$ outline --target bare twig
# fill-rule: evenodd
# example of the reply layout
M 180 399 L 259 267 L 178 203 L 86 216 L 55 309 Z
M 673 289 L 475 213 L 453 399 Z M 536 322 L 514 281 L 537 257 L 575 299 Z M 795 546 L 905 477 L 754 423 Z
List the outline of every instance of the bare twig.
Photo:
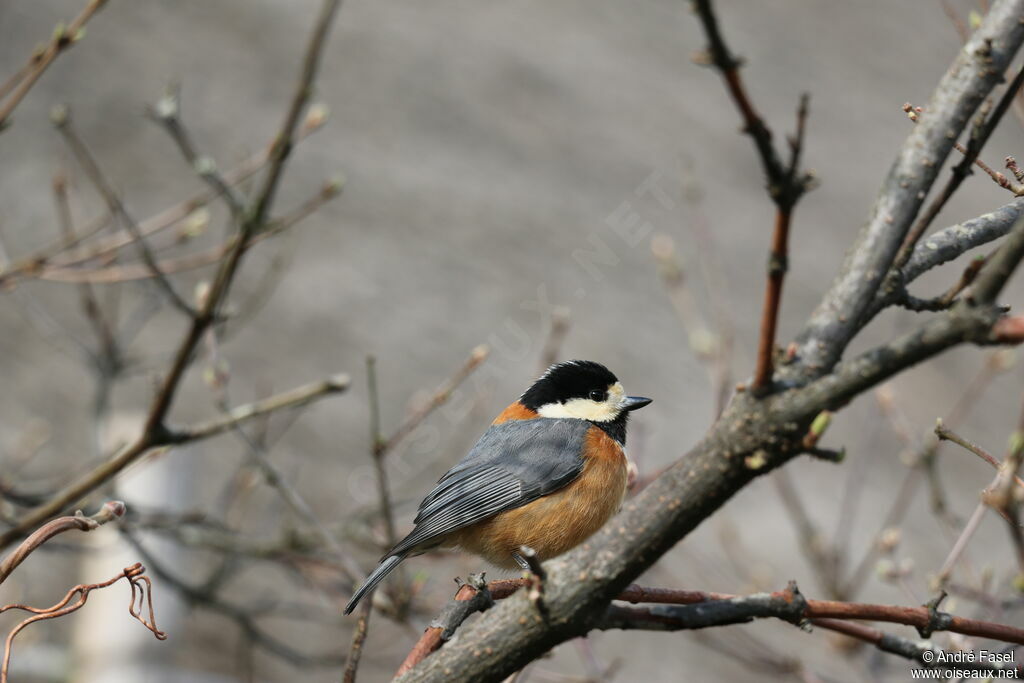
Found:
M 394 432 L 379 445 L 379 449 L 382 454 L 386 454 L 390 452 L 407 436 L 413 431 L 434 411 L 446 402 L 450 397 L 453 391 L 486 359 L 490 352 L 488 345 L 479 345 L 472 350 L 469 357 L 461 367 L 434 392 L 428 401 L 405 419 Z
M 773 482 L 796 531 L 800 546 L 804 554 L 812 564 L 825 592 L 834 599 L 841 599 L 845 597 L 838 576 L 838 559 L 835 549 L 831 547 L 806 510 L 789 475 L 786 470 L 778 470 L 771 475 Z
M 239 239 L 222 263 L 200 309 L 196 312 L 149 410 L 140 436 L 132 443 L 55 494 L 48 502 L 25 515 L 12 527 L 0 536 L 0 548 L 6 545 L 112 478 L 155 446 L 162 445 L 168 434 L 165 422 L 183 376 L 191 364 L 196 348 L 207 330 L 217 319 L 219 309 L 227 295 L 244 253 L 254 235 L 262 229 L 273 200 L 274 192 L 296 136 L 301 112 L 312 88 L 312 83 L 329 28 L 340 0 L 324 0 L 307 47 L 303 66 L 289 110 L 270 155 L 271 159 L 267 177 L 239 230 Z
M 370 412 L 370 422 L 371 456 L 375 469 L 380 509 L 380 515 L 385 527 L 385 539 L 387 547 L 392 547 L 398 542 L 386 470 L 383 462 L 385 440 L 381 432 L 380 421 L 380 408 L 376 369 L 376 359 L 372 356 L 368 356 L 366 362 L 368 397 Z
M 948 440 L 977 455 L 997 469 L 997 473 L 992 481 L 982 493 L 981 500 L 954 544 L 938 575 L 936 583 L 940 589 L 944 587 L 969 541 L 978 528 L 986 507 L 991 507 L 1007 521 L 1018 557 L 1022 575 L 1024 575 L 1024 540 L 1018 518 L 1017 507 L 1013 500 L 1013 483 L 1024 488 L 1024 482 L 1016 475 L 1024 449 L 1024 439 L 1020 438 L 1021 427 L 1011 440 L 1011 446 L 1004 461 L 1000 462 L 984 449 L 945 427 L 940 420 L 936 426 L 935 433 L 940 439 Z
M 7 127 L 11 114 L 45 71 L 60 53 L 77 43 L 84 35 L 85 26 L 92 16 L 106 4 L 106 0 L 90 0 L 76 18 L 66 26 L 58 26 L 46 48 L 42 51 L 33 54 L 27 65 L 5 84 L 1 97 L 6 96 L 6 100 L 0 103 L 0 131 Z M 9 97 L 6 93 L 11 90 Z
M 916 279 L 927 271 L 952 260 L 969 250 L 990 242 L 1007 235 L 1024 212 L 1024 199 L 1018 199 L 991 212 L 970 220 L 943 229 L 931 234 L 921 243 L 916 246 L 909 260 L 902 270 L 902 280 L 906 284 Z M 886 296 L 881 291 L 876 298 L 876 303 L 885 300 Z
M 212 159 L 208 157 L 201 157 L 197 152 L 180 118 L 180 89 L 172 84 L 162 98 L 153 106 L 147 109 L 150 118 L 163 126 L 178 147 L 186 161 L 191 165 L 193 169 L 211 188 L 216 196 L 223 198 L 235 220 L 240 220 L 244 212 L 244 200 L 236 194 L 230 183 L 221 175 Z
M 936 653 L 937 660 L 939 650 L 926 640 L 912 640 L 891 634 L 861 623 L 834 619 L 812 619 L 808 622 L 815 627 L 824 628 L 870 644 L 879 650 L 906 658 L 918 664 L 922 663 L 922 655 L 927 652 Z M 963 668 L 982 671 L 996 671 L 1017 668 L 1011 663 L 996 662 L 992 663 L 978 661 L 962 663 Z M 954 652 L 943 652 L 944 657 L 938 661 L 955 662 Z
M 505 597 L 521 587 L 523 581 L 508 581 L 499 583 L 497 595 L 489 589 L 495 582 L 488 584 L 483 580 L 483 575 L 470 575 L 466 583 L 462 584 L 454 597 L 448 604 L 437 619 L 433 621 L 413 647 L 397 671 L 396 678 L 411 670 L 422 660 L 441 647 L 444 641 L 450 638 L 466 618 L 476 612 L 488 609 L 493 603 L 494 598 Z
M 96 161 L 72 126 L 69 109 L 59 106 L 52 117 L 55 125 L 62 135 L 78 161 L 107 204 L 112 214 L 119 217 L 126 229 L 132 237 L 143 261 L 152 274 L 159 287 L 164 291 L 171 303 L 189 317 L 194 317 L 195 313 L 190 305 L 181 297 L 161 270 L 156 258 L 146 241 L 136 221 L 129 213 L 117 193 L 104 176 Z
M 761 391 L 770 386 L 772 380 L 776 334 L 784 278 L 787 269 L 789 232 L 793 208 L 801 196 L 812 187 L 813 177 L 808 174 L 798 178 L 800 157 L 803 148 L 809 100 L 809 95 L 803 94 L 798 108 L 796 134 L 790 141 L 791 153 L 784 180 L 778 191 L 771 193 L 777 207 L 773 237 L 769 256 L 768 279 L 765 294 L 755 372 L 751 387 L 755 391 Z
M 95 268 L 76 267 L 57 265 L 41 268 L 33 274 L 37 279 L 59 282 L 108 284 L 154 278 L 154 272 L 143 264 L 126 264 Z M 250 238 L 248 243 L 250 247 L 280 234 L 307 217 L 326 203 L 340 194 L 342 187 L 338 181 L 328 181 L 323 184 L 316 194 L 288 213 L 270 221 L 265 228 Z M 235 235 L 223 243 L 202 251 L 162 260 L 158 263 L 159 271 L 166 275 L 192 270 L 216 263 L 233 250 L 239 242 L 239 236 Z
M 168 433 L 164 435 L 163 445 L 178 444 L 209 438 L 228 431 L 247 422 L 281 410 L 299 408 L 319 399 L 347 391 L 351 385 L 349 375 L 338 374 L 317 382 L 309 384 L 247 404 L 230 409 L 225 415 L 202 423 L 179 429 L 168 429 Z
M 979 160 L 979 154 L 1010 106 L 1024 82 L 1024 68 L 1022 68 L 1004 92 L 994 110 L 972 133 L 966 148 L 956 142 L 954 146 L 964 157 L 952 170 L 951 176 L 941 192 L 932 202 L 907 234 L 894 260 L 892 267 L 893 271 L 898 271 L 909 259 L 915 245 L 968 175 L 972 164 L 976 164 L 992 177 L 999 185 L 1007 187 L 993 175 L 993 170 Z M 908 103 L 904 105 L 904 109 L 915 123 L 921 108 L 916 109 Z M 1019 196 L 1021 192 L 1013 191 Z
M 62 240 L 39 249 L 0 269 L 0 284 L 9 283 L 18 277 L 33 276 L 45 276 L 47 265 L 59 266 L 67 269 L 95 259 L 104 257 L 135 241 L 127 229 L 104 238 L 98 238 L 92 246 L 80 248 L 72 255 L 66 254 L 67 250 L 77 246 L 84 240 L 97 234 L 109 221 L 109 216 L 103 216 L 88 223 L 84 228 L 79 230 L 73 242 Z M 139 223 L 140 233 L 147 237 L 166 229 L 185 219 L 217 197 L 216 193 L 205 191 L 189 197 Z M 270 159 L 270 147 L 251 156 L 223 176 L 228 184 L 235 186 L 257 173 Z M 311 111 L 295 136 L 297 143 L 323 126 L 326 118 L 322 113 Z M 225 253 L 226 249 L 218 253 L 214 261 Z M 164 266 L 164 272 L 174 272 Z M 336 183 L 331 183 L 337 190 Z
M 33 552 L 50 539 L 69 530 L 76 529 L 83 531 L 90 531 L 108 522 L 123 516 L 126 510 L 125 504 L 120 501 L 107 501 L 95 515 L 87 517 L 80 513 L 55 519 L 44 525 L 28 537 L 14 550 L 0 562 L 0 585 L 4 582 L 13 571 Z
M 353 634 L 348 657 L 345 666 L 342 679 L 343 683 L 355 683 L 358 668 L 368 630 L 369 621 L 372 610 L 372 600 L 365 600 L 357 613 L 357 622 Z
M 62 617 L 76 611 L 85 605 L 92 591 L 110 586 L 123 578 L 127 579 L 131 587 L 131 598 L 128 610 L 130 615 L 151 631 L 158 640 L 164 640 L 168 636 L 156 627 L 152 601 L 152 585 L 148 577 L 142 576 L 146 569 L 139 563 L 135 563 L 107 581 L 93 584 L 81 584 L 71 589 L 62 600 L 50 607 L 41 609 L 19 604 L 11 604 L 0 607 L 0 613 L 14 609 L 27 611 L 33 614 L 15 626 L 7 636 L 0 674 L 0 683 L 7 683 L 11 654 L 14 638 L 25 628 L 35 622 Z M 148 618 L 142 615 L 142 610 L 148 606 Z M 77 600 L 72 601 L 77 594 Z
M 790 140 L 790 153 L 788 163 L 783 163 L 772 142 L 772 133 L 754 108 L 746 90 L 739 72 L 741 61 L 733 55 L 725 43 L 719 28 L 711 0 L 695 0 L 694 8 L 702 24 L 709 43 L 706 56 L 702 60 L 713 64 L 720 71 L 732 98 L 744 121 L 744 131 L 752 136 L 768 181 L 768 192 L 776 207 L 776 217 L 768 268 L 768 275 L 758 348 L 757 361 L 751 388 L 758 393 L 769 389 L 772 379 L 776 331 L 784 277 L 787 268 L 788 238 L 793 209 L 803 194 L 813 187 L 814 179 L 812 174 L 802 172 L 799 167 L 804 142 L 809 96 L 802 94 L 797 113 L 796 133 Z
M 189 603 L 224 616 L 234 623 L 250 642 L 276 657 L 298 666 L 341 666 L 345 661 L 345 656 L 337 654 L 336 650 L 320 655 L 303 653 L 271 635 L 260 626 L 252 611 L 251 606 L 241 607 L 222 598 L 209 584 L 197 586 L 182 580 L 160 565 L 153 556 L 138 540 L 132 530 L 121 528 L 123 535 L 143 558 L 152 571 L 153 575 L 178 592 Z
M 934 432 L 939 439 L 950 441 L 960 446 L 966 450 L 976 455 L 989 464 L 998 471 L 1004 465 L 998 459 L 980 446 L 966 439 L 947 427 L 944 421 L 940 419 L 937 422 Z M 1020 487 L 1024 488 L 1024 481 L 1015 475 L 1013 478 Z

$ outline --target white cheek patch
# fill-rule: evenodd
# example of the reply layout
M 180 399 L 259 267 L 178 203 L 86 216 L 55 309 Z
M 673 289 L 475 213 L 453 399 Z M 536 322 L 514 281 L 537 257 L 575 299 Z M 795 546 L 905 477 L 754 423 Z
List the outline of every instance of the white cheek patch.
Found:
M 624 391 L 620 383 L 616 383 L 608 388 L 608 398 L 604 401 L 598 402 L 588 398 L 575 398 L 562 403 L 553 403 L 542 406 L 538 411 L 539 416 L 547 418 L 572 418 L 598 422 L 606 422 L 613 421 L 619 415 L 621 406 L 625 399 Z

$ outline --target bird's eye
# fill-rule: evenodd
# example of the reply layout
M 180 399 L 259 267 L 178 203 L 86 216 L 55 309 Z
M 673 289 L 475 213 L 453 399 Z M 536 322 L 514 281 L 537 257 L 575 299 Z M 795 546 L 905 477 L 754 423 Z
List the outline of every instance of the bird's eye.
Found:
M 595 390 L 590 392 L 589 397 L 592 400 L 596 402 L 601 402 L 605 401 L 607 397 L 607 393 L 602 391 Z

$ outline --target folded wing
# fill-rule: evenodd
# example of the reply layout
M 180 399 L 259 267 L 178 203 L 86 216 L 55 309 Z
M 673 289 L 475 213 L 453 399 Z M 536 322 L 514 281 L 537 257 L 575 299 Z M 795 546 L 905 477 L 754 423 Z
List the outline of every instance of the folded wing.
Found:
M 421 503 L 413 531 L 390 551 L 387 555 L 414 554 L 439 544 L 447 534 L 485 519 L 503 511 L 519 507 L 561 488 L 573 481 L 582 471 L 584 463 L 581 452 L 590 423 L 581 420 L 539 418 L 530 420 L 512 420 L 491 427 L 466 457 L 444 475 L 432 491 Z

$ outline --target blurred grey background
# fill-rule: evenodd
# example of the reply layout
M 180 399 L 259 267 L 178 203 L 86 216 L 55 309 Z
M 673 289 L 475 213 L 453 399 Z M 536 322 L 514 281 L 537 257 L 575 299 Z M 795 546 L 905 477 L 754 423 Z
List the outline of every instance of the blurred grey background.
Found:
M 385 433 L 454 371 L 478 343 L 493 347 L 488 363 L 388 461 L 402 529 L 407 529 L 420 496 L 535 375 L 550 321 L 545 301 L 569 308 L 571 325 L 560 357 L 598 359 L 617 373 L 629 391 L 656 399 L 636 420 L 629 446 L 643 473 L 651 473 L 682 455 L 710 423 L 712 403 L 708 381 L 659 279 L 648 237 L 629 245 L 609 225 L 631 212 L 674 240 L 700 304 L 707 303 L 696 272 L 715 258 L 694 239 L 693 222 L 705 219 L 721 263 L 728 315 L 736 325 L 735 367 L 741 379 L 752 369 L 772 214 L 758 163 L 716 73 L 691 63 L 704 40 L 686 2 L 345 2 L 327 50 L 314 99 L 330 108 L 329 125 L 296 149 L 277 207 L 292 209 L 338 173 L 346 178 L 344 194 L 285 235 L 252 250 L 232 299 L 254 315 L 222 347 L 236 404 L 346 370 L 354 388 L 305 410 L 271 453 L 325 523 L 345 525 L 372 506 L 364 358 L 377 356 Z M 147 216 L 202 188 L 165 134 L 142 115 L 170 80 L 181 83 L 184 119 L 200 149 L 226 169 L 267 145 L 282 119 L 318 3 L 310 0 L 113 0 L 89 25 L 85 40 L 57 60 L 15 113 L 13 127 L 0 136 L 0 231 L 13 258 L 59 235 L 49 182 L 59 167 L 70 173 L 76 217 L 84 223 L 103 207 L 48 122 L 50 107 L 67 102 L 79 131 L 136 217 Z M 829 284 L 910 124 L 899 108 L 906 100 L 922 106 L 960 44 L 951 23 L 935 0 L 841 2 L 723 0 L 718 11 L 729 43 L 749 60 L 744 74 L 755 102 L 779 136 L 792 130 L 799 93 L 812 94 L 805 160 L 823 182 L 797 209 L 779 335 L 787 341 Z M 43 429 L 50 438 L 18 478 L 37 490 L 55 486 L 93 463 L 92 378 L 57 327 L 88 339 L 73 287 L 27 281 L 0 297 L 0 452 L 13 449 L 28 429 Z M 645 582 L 727 592 L 780 587 L 793 577 L 810 596 L 820 592 L 770 480 L 758 480 L 663 559 Z M 869 395 L 839 414 L 825 441 L 849 450 L 842 467 L 802 460 L 788 467 L 806 506 L 827 534 L 839 524 L 839 500 L 852 477 L 865 491 L 852 523 L 851 557 L 857 561 L 878 529 L 904 471 L 898 441 Z M 589 639 L 601 664 L 622 660 L 617 680 L 771 680 L 707 646 L 703 635 L 608 632 Z M 925 434 L 986 362 L 980 349 L 959 349 L 896 379 L 892 388 L 915 433 Z M 931 514 L 923 489 L 913 501 L 897 556 L 915 565 L 903 586 L 872 578 L 861 599 L 914 605 L 928 598 L 927 574 L 937 572 L 953 537 Z M 905 679 L 907 664 L 897 659 L 874 671 L 871 656 L 846 659 L 822 632 L 808 635 L 781 623 L 763 622 L 743 629 L 826 680 Z M 240 635 L 225 619 L 195 608 L 162 646 L 189 678 L 242 676 Z M 104 569 L 101 542 L 87 553 L 38 553 L 5 587 L 3 600 L 49 603 L 75 582 L 105 578 L 121 568 L 116 558 Z M 8 0 L 0 5 L 0 71 L 6 76 L 84 3 L 70 0 Z M 127 420 L 145 406 L 185 327 L 180 313 L 164 310 L 130 350 L 141 364 L 113 395 L 114 413 Z M 961 431 L 1000 452 L 1019 411 L 1021 371 L 1017 367 L 997 378 Z M 237 440 L 227 436 L 169 455 L 197 468 L 187 507 L 203 510 L 244 456 Z M 408 630 L 374 617 L 361 672 L 364 680 L 384 680 L 393 672 L 430 617 L 417 614 Z M 347 651 L 351 622 L 335 618 L 315 594 L 311 601 L 329 623 L 271 619 L 270 629 L 309 652 Z M 966 518 L 993 472 L 969 455 L 948 450 L 941 465 L 952 513 Z M 427 580 L 419 601 L 432 614 L 452 592 L 451 577 L 481 569 L 471 557 L 413 559 L 408 570 Z M 974 175 L 935 225 L 941 227 L 995 208 L 1010 198 L 986 178 Z M 970 547 L 974 571 L 991 564 L 1003 583 L 1012 565 L 1002 522 L 990 514 Z M 63 653 L 82 614 L 34 627 L 20 637 L 14 660 L 33 652 Z M 178 424 L 216 414 L 199 359 L 172 413 Z M 257 566 L 232 594 L 300 602 L 302 588 Z M 337 680 L 338 669 L 298 670 L 257 650 L 253 680 Z M 588 673 L 580 647 L 568 643 L 533 668 L 538 681 Z M 257 537 L 284 514 L 272 491 L 257 489 L 246 527 Z M 1009 115 L 983 155 L 993 164 L 1023 148 L 1020 122 Z M 856 345 L 885 340 L 916 322 L 913 313 L 887 313 Z M 917 293 L 938 293 L 961 272 L 957 264 L 921 281 Z M 594 272 L 573 253 L 594 248 L 596 238 L 611 251 Z M 94 596 L 84 611 L 125 601 L 123 585 Z M 185 293 L 209 273 L 196 270 L 176 277 Z M 735 628 L 715 634 L 736 649 L 748 647 Z M 210 245 L 222 234 L 223 211 L 213 206 Z M 355 552 L 366 569 L 377 558 L 365 545 Z M 699 187 L 701 199 L 684 201 L 683 184 Z M 138 300 L 137 288 L 126 287 L 125 309 Z M 1005 298 L 1020 301 L 1020 279 Z M 93 577 L 77 570 L 84 554 Z

